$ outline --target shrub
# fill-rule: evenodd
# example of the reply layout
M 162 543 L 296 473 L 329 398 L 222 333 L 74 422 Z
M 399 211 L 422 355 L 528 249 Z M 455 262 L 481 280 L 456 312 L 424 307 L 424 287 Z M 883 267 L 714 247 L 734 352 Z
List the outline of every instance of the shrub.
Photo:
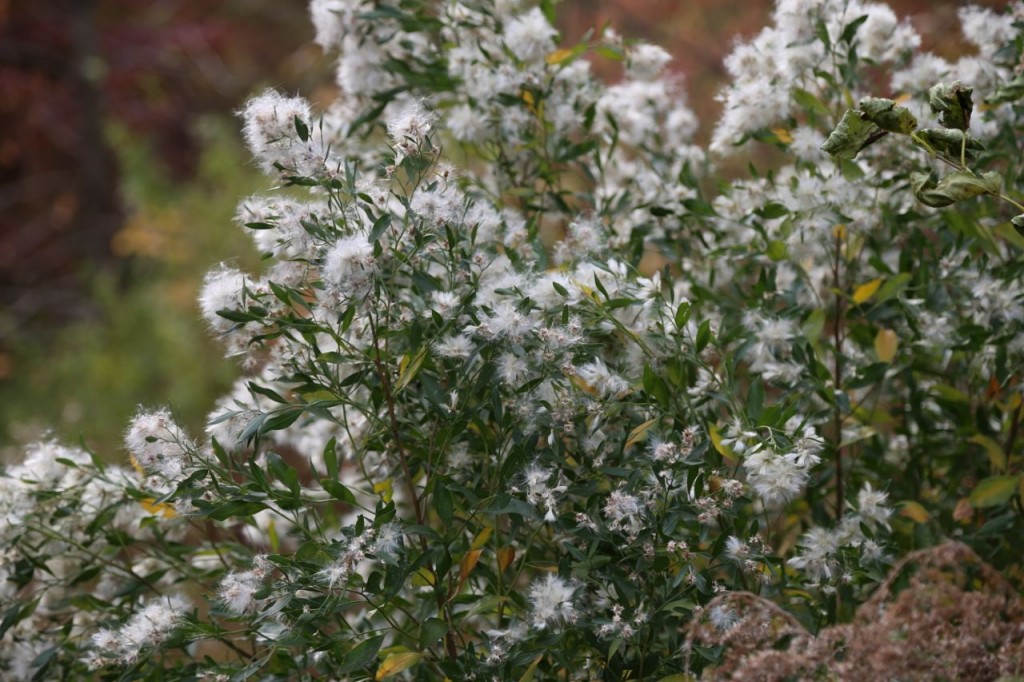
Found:
M 140 409 L 124 439 L 135 471 L 101 466 L 79 451 L 44 442 L 4 478 L 6 597 L 1 655 L 19 676 L 96 675 L 122 679 L 682 679 L 729 659 L 730 649 L 690 638 L 695 623 L 727 631 L 736 624 L 723 596 L 773 600 L 780 627 L 813 631 L 849 619 L 899 556 L 956 535 L 999 569 L 1019 570 L 1021 520 L 1021 238 L 1011 217 L 1022 209 L 1003 187 L 1019 177 L 1020 14 L 965 8 L 962 27 L 979 52 L 954 63 L 917 51 L 917 33 L 882 4 L 779 1 L 771 26 L 729 56 L 725 108 L 707 150 L 693 142 L 697 124 L 661 49 L 595 30 L 577 45 L 558 47 L 550 4 L 313 1 L 318 42 L 338 58 L 339 99 L 318 116 L 306 101 L 271 91 L 252 99 L 243 110 L 245 140 L 278 189 L 242 202 L 237 219 L 272 263 L 261 278 L 224 266 L 208 275 L 199 301 L 205 319 L 249 373 L 216 407 L 201 441 L 186 434 L 166 410 Z M 790 162 L 728 182 L 717 172 L 723 160 L 754 145 L 775 146 Z M 611 86 L 590 76 L 590 58 L 622 61 L 625 77 Z M 974 92 L 988 104 L 975 113 Z

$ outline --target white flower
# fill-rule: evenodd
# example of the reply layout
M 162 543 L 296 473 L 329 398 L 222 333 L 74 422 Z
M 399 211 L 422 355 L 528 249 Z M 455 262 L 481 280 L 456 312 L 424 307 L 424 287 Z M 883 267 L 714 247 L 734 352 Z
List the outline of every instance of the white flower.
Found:
M 321 271 L 321 277 L 328 291 L 342 304 L 360 301 L 371 292 L 374 278 L 378 271 L 373 245 L 368 242 L 367 236 L 360 232 L 350 236 L 339 239 L 327 253 Z
M 577 375 L 589 389 L 604 397 L 617 397 L 629 391 L 629 384 L 623 379 L 609 370 L 600 358 L 596 358 L 590 362 L 576 368 Z
M 750 552 L 748 545 L 735 536 L 729 536 L 726 541 L 726 546 L 725 551 L 729 558 L 737 562 L 741 563 L 746 560 Z
M 743 466 L 747 473 L 748 482 L 755 492 L 767 502 L 785 502 L 799 495 L 809 480 L 809 474 L 806 468 L 800 465 L 798 456 L 793 454 L 781 455 L 765 448 L 755 452 L 744 459 Z
M 529 596 L 532 607 L 530 617 L 533 627 L 538 629 L 555 628 L 563 624 L 576 622 L 577 613 L 573 600 L 575 589 L 574 585 L 554 574 L 548 574 L 542 578 L 535 580 L 530 587 Z
M 403 534 L 400 526 L 396 523 L 387 523 L 380 528 L 377 532 L 376 539 L 371 547 L 370 552 L 378 558 L 386 563 L 392 563 L 397 557 L 403 546 Z
M 609 521 L 609 529 L 614 530 L 621 530 L 634 539 L 642 527 L 642 522 L 645 508 L 640 498 L 629 494 L 619 489 L 611 492 L 602 510 L 604 515 Z
M 504 42 L 509 49 L 520 61 L 527 62 L 539 61 L 554 50 L 554 40 L 557 35 L 557 31 L 548 21 L 539 8 L 533 8 L 528 12 L 506 23 L 503 34 Z
M 872 522 L 887 526 L 892 510 L 885 505 L 888 495 L 884 492 L 874 490 L 870 483 L 866 483 L 862 489 L 858 492 L 858 511 L 862 517 Z
M 387 129 L 396 150 L 396 163 L 400 162 L 403 157 L 415 153 L 423 147 L 427 140 L 427 136 L 431 129 L 435 116 L 432 112 L 428 112 L 420 101 L 414 101 L 409 103 L 395 116 L 388 120 Z
M 249 100 L 242 114 L 244 121 L 243 135 L 249 148 L 267 172 L 273 174 L 283 172 L 289 175 L 313 176 L 323 171 L 326 153 L 322 146 L 314 140 L 314 129 L 309 103 L 301 98 L 288 98 L 273 90 L 269 90 Z M 304 127 L 307 132 L 305 141 L 301 137 L 296 126 Z
M 522 358 L 510 352 L 506 352 L 497 358 L 497 368 L 498 374 L 503 383 L 512 387 L 520 385 L 527 374 L 529 367 L 526 361 Z
M 787 563 L 794 568 L 804 571 L 814 580 L 818 582 L 831 579 L 836 569 L 835 553 L 839 550 L 838 536 L 825 528 L 815 527 L 803 535 L 799 543 L 802 549 L 802 553 L 789 559 Z
M 627 75 L 637 80 L 654 80 L 659 76 L 662 70 L 672 59 L 671 55 L 661 47 L 649 44 L 640 44 L 632 47 L 627 54 Z
M 223 578 L 218 588 L 218 600 L 224 605 L 227 610 L 236 615 L 241 615 L 251 610 L 255 603 L 255 594 L 261 589 L 263 576 L 254 571 L 231 572 Z
M 187 611 L 191 609 L 191 605 L 185 598 L 178 596 L 157 597 L 150 602 L 112 635 L 110 629 L 102 629 L 93 635 L 93 645 L 101 650 L 102 654 L 121 663 L 130 663 L 135 660 L 144 652 L 160 645 L 183 620 Z
M 559 484 L 552 485 L 548 483 L 554 474 L 553 470 L 542 467 L 536 464 L 531 464 L 522 472 L 522 483 L 525 488 L 526 500 L 532 504 L 542 506 L 545 510 L 544 520 L 550 523 L 556 520 L 557 497 L 566 490 L 566 486 Z
M 467 358 L 474 352 L 474 346 L 471 338 L 464 334 L 448 336 L 435 342 L 433 346 L 435 352 L 442 357 L 455 358 Z
M 199 299 L 200 308 L 204 318 L 211 328 L 218 332 L 227 332 L 236 324 L 217 313 L 222 310 L 235 311 L 244 306 L 243 297 L 247 279 L 244 273 L 236 269 L 222 266 L 220 268 L 212 270 L 205 277 Z
M 125 447 L 142 469 L 148 473 L 157 473 L 171 480 L 176 480 L 182 475 L 190 453 L 196 450 L 195 444 L 174 420 L 166 409 L 149 412 L 140 410 L 130 423 L 125 435 Z

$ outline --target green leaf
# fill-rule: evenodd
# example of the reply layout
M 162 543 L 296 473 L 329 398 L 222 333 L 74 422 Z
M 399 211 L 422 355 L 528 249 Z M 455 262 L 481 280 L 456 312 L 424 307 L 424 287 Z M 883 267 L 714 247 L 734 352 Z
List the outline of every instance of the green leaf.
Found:
M 766 254 L 771 260 L 776 262 L 781 261 L 787 258 L 787 246 L 785 242 L 781 240 L 772 240 L 767 244 Z
M 1017 489 L 1020 476 L 996 476 L 981 480 L 970 494 L 969 499 L 971 505 L 977 508 L 991 507 L 1006 503 L 1013 495 Z
M 861 150 L 885 136 L 887 133 L 871 122 L 864 120 L 856 110 L 847 110 L 834 131 L 829 136 L 820 149 L 836 158 L 853 160 Z
M 334 499 L 347 504 L 356 504 L 356 498 L 347 487 L 335 480 L 329 479 L 321 479 L 320 483 L 324 490 L 330 494 Z
M 942 207 L 985 194 L 998 194 L 1001 188 L 1002 179 L 999 173 L 992 171 L 979 176 L 969 171 L 956 171 L 945 176 L 936 183 L 934 173 L 911 173 L 911 182 L 914 195 L 925 205 L 933 207 Z
M 929 91 L 929 103 L 932 111 L 940 116 L 940 123 L 946 128 L 964 131 L 968 129 L 973 108 L 972 94 L 973 88 L 963 85 L 959 80 L 948 84 L 940 83 L 932 87 Z
M 993 472 L 1000 473 L 1006 471 L 1007 463 L 1007 456 L 1000 444 L 991 438 L 982 434 L 977 434 L 967 440 L 984 448 L 988 456 L 991 468 Z
M 376 242 L 384 232 L 390 226 L 392 218 L 392 213 L 384 213 L 375 221 L 368 236 L 368 242 L 372 244 Z
M 999 104 L 1016 101 L 1024 97 L 1024 73 L 1019 73 L 1009 82 L 999 87 L 993 96 L 985 100 L 987 104 Z
M 384 640 L 384 635 L 373 637 L 362 642 L 351 650 L 345 657 L 341 664 L 337 667 L 336 672 L 342 674 L 347 674 L 364 670 L 373 662 Z
M 943 153 L 954 159 L 960 160 L 962 149 L 966 160 L 974 160 L 985 147 L 979 139 L 967 133 L 966 147 L 963 142 L 965 134 L 962 130 L 941 128 L 924 128 L 916 131 L 912 137 L 915 144 L 924 148 L 930 153 Z
M 339 473 L 339 468 L 336 449 L 337 439 L 332 437 L 326 445 L 323 452 L 323 457 L 326 469 L 327 477 L 332 480 L 337 480 Z
M 1011 219 L 1010 223 L 1002 223 L 992 230 L 994 234 L 1004 239 L 1018 249 L 1024 250 L 1024 213 Z
M 309 138 L 309 129 L 305 122 L 303 122 L 298 116 L 294 116 L 294 125 L 296 132 L 301 140 L 302 142 L 307 142 Z
M 794 88 L 791 94 L 793 99 L 803 108 L 807 110 L 823 117 L 831 117 L 831 112 L 829 107 L 825 104 L 815 95 L 806 90 L 799 88 Z
M 675 324 L 677 329 L 683 329 L 686 325 L 690 317 L 691 307 L 689 302 L 684 301 L 679 305 L 675 314 Z
M 897 106 L 892 99 L 865 97 L 859 102 L 859 110 L 861 118 L 874 124 L 885 131 L 900 134 L 909 134 L 917 128 L 917 120 L 907 107 Z
M 447 632 L 447 625 L 443 620 L 433 617 L 426 619 L 421 626 L 419 638 L 420 645 L 424 648 L 428 648 L 438 642 Z
M 783 204 L 775 202 L 769 202 L 762 207 L 756 210 L 755 213 L 762 218 L 768 220 L 778 218 L 789 214 L 789 209 Z
M 446 482 L 442 479 L 435 479 L 434 484 L 432 501 L 440 519 L 447 526 L 451 526 L 454 516 L 454 509 L 452 497 L 450 492 L 446 486 Z
M 712 339 L 712 335 L 709 320 L 705 320 L 700 325 L 696 337 L 694 351 L 699 354 L 709 344 Z
M 851 44 L 859 28 L 869 17 L 869 15 L 862 15 L 845 26 L 839 41 Z

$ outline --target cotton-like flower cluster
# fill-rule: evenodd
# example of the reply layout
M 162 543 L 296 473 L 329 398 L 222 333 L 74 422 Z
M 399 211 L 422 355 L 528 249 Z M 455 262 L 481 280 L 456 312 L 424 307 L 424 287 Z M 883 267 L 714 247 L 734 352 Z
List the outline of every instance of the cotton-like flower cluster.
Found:
M 860 564 L 870 564 L 879 562 L 885 559 L 882 547 L 877 543 L 875 538 L 866 536 L 864 530 L 865 526 L 876 533 L 888 527 L 888 520 L 893 511 L 886 504 L 888 494 L 876 490 L 868 483 L 858 493 L 857 510 L 844 516 L 838 527 L 832 529 L 816 526 L 810 529 L 800 540 L 800 553 L 787 561 L 790 566 L 805 573 L 814 583 L 828 583 L 841 576 L 841 571 L 849 570 L 841 551 L 846 548 L 858 551 Z
M 179 480 L 189 463 L 189 459 L 196 450 L 196 445 L 175 421 L 168 410 L 145 411 L 141 409 L 130 423 L 125 435 L 125 447 L 144 472 L 151 474 L 156 474 L 171 482 Z
M 532 582 L 529 591 L 529 598 L 531 607 L 530 620 L 532 627 L 543 630 L 548 629 L 557 631 L 561 627 L 574 623 L 579 615 L 574 601 L 576 588 L 572 583 L 554 574 L 549 574 Z
M 222 579 L 217 592 L 218 601 L 231 613 L 237 616 L 241 616 L 252 610 L 258 604 L 255 596 L 261 589 L 271 567 L 265 555 L 257 555 L 253 560 L 253 568 L 246 571 L 229 573 Z
M 243 111 L 244 126 L 243 133 L 249 149 L 267 173 L 282 173 L 288 175 L 313 176 L 325 172 L 326 151 L 320 143 L 316 141 L 313 131 L 312 116 L 308 102 L 301 98 L 288 98 L 274 91 L 269 91 L 250 100 Z
M 137 660 L 139 656 L 163 643 L 181 624 L 193 607 L 189 600 L 181 596 L 174 595 L 152 599 L 118 629 L 101 629 L 92 636 L 93 649 L 89 654 L 91 666 L 96 667 L 111 665 L 128 665 Z

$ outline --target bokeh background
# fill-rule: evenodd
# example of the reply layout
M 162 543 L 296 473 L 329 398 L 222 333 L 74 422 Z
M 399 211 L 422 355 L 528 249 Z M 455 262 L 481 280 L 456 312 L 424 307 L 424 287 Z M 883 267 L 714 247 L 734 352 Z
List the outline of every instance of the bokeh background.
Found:
M 197 433 L 214 401 L 239 372 L 205 333 L 194 300 L 206 270 L 221 261 L 254 270 L 260 263 L 248 239 L 231 221 L 238 199 L 268 187 L 243 148 L 234 114 L 248 95 L 269 86 L 324 102 L 332 97 L 332 68 L 313 41 L 304 0 L 0 0 L 0 461 L 15 458 L 21 445 L 48 434 L 83 444 L 104 457 L 119 457 L 121 431 L 138 405 L 170 405 L 186 426 Z M 565 0 L 560 12 L 564 40 L 570 42 L 607 20 L 626 38 L 647 38 L 673 53 L 706 137 L 719 109 L 714 96 L 723 81 L 722 60 L 737 39 L 754 35 L 768 21 L 770 0 Z M 890 4 L 927 36 L 925 47 L 945 55 L 963 48 L 954 39 L 957 1 L 897 0 Z

